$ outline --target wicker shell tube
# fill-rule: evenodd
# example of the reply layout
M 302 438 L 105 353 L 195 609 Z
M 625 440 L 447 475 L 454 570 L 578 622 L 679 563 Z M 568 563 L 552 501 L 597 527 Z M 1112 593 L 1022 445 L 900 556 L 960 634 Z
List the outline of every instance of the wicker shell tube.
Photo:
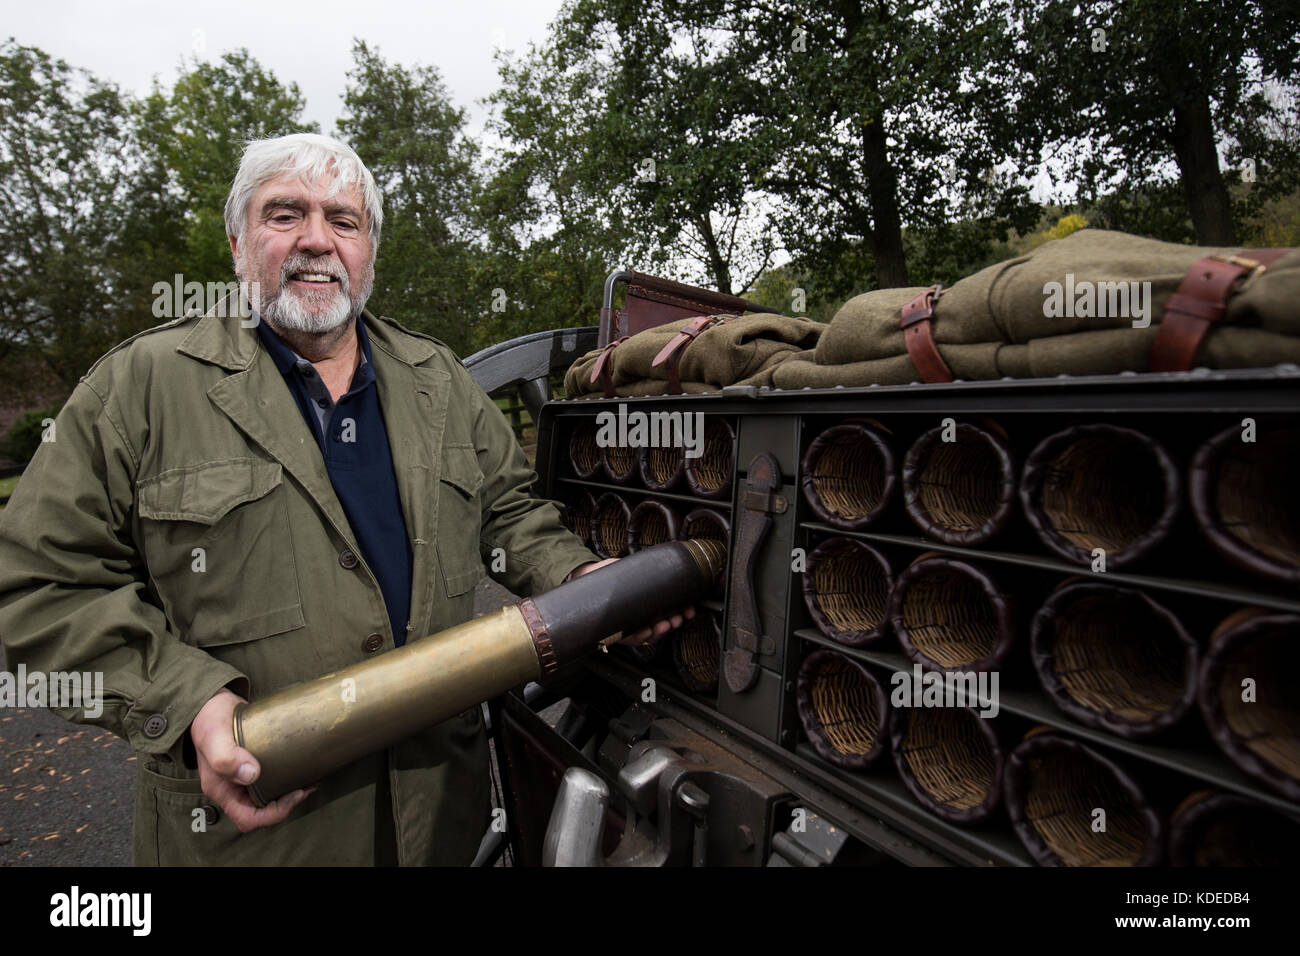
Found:
M 837 537 L 822 542 L 811 552 L 801 583 L 805 603 L 816 626 L 826 637 L 849 646 L 863 646 L 879 640 L 888 633 L 888 600 L 894 581 L 890 563 L 879 551 L 856 539 Z
M 1241 770 L 1276 790 L 1288 799 L 1300 803 L 1300 693 L 1295 692 L 1295 676 L 1300 670 L 1300 616 L 1252 608 L 1234 613 L 1216 629 L 1200 668 L 1198 700 L 1204 720 L 1218 746 Z M 1244 701 L 1246 679 L 1253 680 L 1254 701 Z
M 672 446 L 667 447 L 646 447 L 641 449 L 639 455 L 639 466 L 642 482 L 647 489 L 664 492 L 669 491 L 676 487 L 683 478 L 686 461 L 683 448 Z
M 1197 644 L 1174 614 L 1139 591 L 1086 581 L 1064 584 L 1049 596 L 1031 623 L 1031 656 L 1041 684 L 1062 711 L 1080 723 L 1128 738 L 1138 738 L 1158 733 L 1178 723 L 1195 704 L 1199 656 Z
M 796 708 L 808 739 L 819 756 L 835 765 L 848 770 L 864 770 L 879 760 L 887 748 L 888 698 L 880 682 L 860 663 L 834 651 L 823 649 L 812 652 L 802 663 L 796 683 Z
M 639 450 L 633 447 L 618 445 L 611 445 L 600 448 L 600 461 L 605 477 L 614 484 L 631 485 L 638 476 L 639 470 L 638 464 Z
M 724 419 L 715 419 L 707 422 L 704 429 L 703 452 L 698 458 L 684 457 L 684 468 L 685 480 L 692 495 L 709 499 L 722 499 L 730 494 L 735 475 L 736 433 L 731 423 Z
M 1004 775 L 1004 798 L 1015 832 L 1034 860 L 1041 866 L 1158 866 L 1163 854 L 1164 824 L 1161 815 L 1153 808 L 1142 787 L 1126 770 L 1090 747 L 1074 739 L 1039 728 L 1030 732 L 1008 757 Z M 1105 831 L 1093 831 L 1095 809 L 1105 810 Z
M 680 521 L 675 510 L 662 502 L 651 500 L 643 500 L 630 513 L 627 528 L 627 548 L 630 553 L 661 543 L 678 539 Z
M 691 538 L 701 538 L 721 541 L 725 546 L 730 544 L 730 521 L 724 513 L 713 508 L 699 507 L 688 512 L 680 525 L 679 534 L 682 539 Z
M 829 524 L 848 530 L 862 530 L 871 525 L 890 504 L 898 481 L 896 460 L 884 428 L 854 421 L 834 426 L 818 434 L 804 454 L 801 465 L 801 482 L 805 498 L 814 513 Z
M 961 422 L 955 426 L 954 442 L 943 441 L 944 427 L 940 426 L 925 433 L 913 443 L 904 459 L 902 481 L 904 503 L 909 516 L 927 536 L 951 545 L 972 546 L 986 542 L 1004 528 L 1015 508 L 1016 477 L 1014 460 L 1008 443 L 994 426 L 987 428 Z
M 1086 424 L 1065 429 L 1044 439 L 1027 457 L 1021 477 L 1020 496 L 1025 516 L 1047 548 L 1074 564 L 1091 565 L 1095 548 L 1105 549 L 1107 568 L 1118 568 L 1136 561 L 1165 539 L 1173 526 L 1181 504 L 1181 483 L 1178 470 L 1161 444 L 1142 432 L 1105 424 Z
M 909 658 L 927 668 L 942 671 L 979 671 L 999 668 L 1014 645 L 1018 629 L 1014 602 L 988 571 L 955 558 L 923 555 L 897 577 L 891 593 L 887 618 Z
M 1265 429 L 1253 443 L 1242 442 L 1242 428 L 1235 424 L 1204 443 L 1195 456 L 1189 474 L 1189 498 L 1196 521 L 1215 550 L 1226 559 L 1248 571 L 1283 583 L 1300 583 L 1300 512 L 1294 499 L 1300 484 L 1300 427 Z
M 891 740 L 894 761 L 903 783 L 919 803 L 940 818 L 959 825 L 972 825 L 984 821 L 999 808 L 1002 797 L 1002 776 L 1006 758 L 991 719 L 982 718 L 972 707 L 894 707 L 891 712 Z
M 568 522 L 571 530 L 581 538 L 584 544 L 591 546 L 591 519 L 594 514 L 596 505 L 595 497 L 589 491 L 578 491 L 569 501 L 567 511 Z
M 596 440 L 597 430 L 593 423 L 576 425 L 570 436 L 569 447 L 569 461 L 574 475 L 581 479 L 593 479 L 601 469 L 601 451 Z
M 1172 815 L 1169 840 L 1169 860 L 1172 865 L 1182 867 L 1270 867 L 1293 866 L 1300 853 L 1300 819 L 1236 795 L 1208 790 L 1202 790 L 1192 794 L 1182 802 Z
M 704 613 L 697 611 L 696 616 L 685 621 L 673 638 L 672 646 L 673 662 L 680 679 L 689 690 L 701 694 L 716 693 L 721 660 L 722 636 L 720 616 L 711 612 Z
M 630 518 L 630 509 L 627 503 L 619 494 L 607 492 L 597 499 L 591 522 L 591 539 L 590 546 L 601 558 L 621 557 L 628 554 L 628 526 Z

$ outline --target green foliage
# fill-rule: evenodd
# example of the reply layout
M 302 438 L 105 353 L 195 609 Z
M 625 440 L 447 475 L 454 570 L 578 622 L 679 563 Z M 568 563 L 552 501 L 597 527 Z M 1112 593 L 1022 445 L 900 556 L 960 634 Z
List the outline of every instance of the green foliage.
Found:
M 10 429 L 5 439 L 3 448 L 5 456 L 14 461 L 25 465 L 34 455 L 41 443 L 45 428 L 44 422 L 56 418 L 62 406 L 61 403 L 42 410 L 26 412 L 18 417 Z
M 374 176 L 385 201 L 385 223 L 376 265 L 376 277 L 370 308 L 412 328 L 437 336 L 462 355 L 472 350 L 476 314 L 470 289 L 474 281 L 472 204 L 479 187 L 475 166 L 477 146 L 465 133 L 465 111 L 452 106 L 437 69 L 430 67 L 409 68 L 386 62 L 379 53 L 358 40 L 353 47 L 354 64 L 345 95 L 345 115 L 337 122 L 340 135 L 357 151 Z
M 1025 27 L 1018 68 L 1026 80 L 1017 108 L 1016 129 L 1049 147 L 1077 187 L 1080 204 L 1100 208 L 1110 227 L 1177 241 L 1187 235 L 1183 219 L 1188 213 L 1198 243 L 1233 245 L 1237 224 L 1257 213 L 1263 203 L 1300 185 L 1300 141 L 1296 93 L 1300 72 L 1300 13 L 1296 6 L 1256 0 L 1098 0 L 1080 5 L 1072 0 L 1014 0 L 1016 14 Z M 1250 160 L 1256 181 L 1248 189 L 1232 191 Z
M 139 159 L 131 140 L 126 105 L 116 89 L 39 51 L 10 42 L 0 45 L 0 193 L 5 203 L 5 223 L 0 238 L 0 347 L 41 347 L 51 367 L 70 386 L 92 360 L 114 342 L 113 305 L 119 285 L 117 252 L 127 240 L 129 225 L 121 215 Z
M 182 73 L 169 94 L 157 88 L 141 102 L 127 101 L 114 87 L 45 54 L 10 42 L 0 47 L 0 192 L 8 203 L 6 228 L 0 232 L 0 349 L 36 348 L 69 390 L 96 358 L 122 339 L 161 320 L 152 313 L 153 285 L 181 272 L 188 280 L 223 281 L 233 277 L 222 214 L 225 197 L 245 140 L 301 127 L 302 99 L 295 86 L 285 88 L 244 51 L 224 55 L 220 64 L 197 64 Z
M 611 197 L 611 172 L 622 164 L 622 150 L 616 148 L 600 104 L 600 91 L 611 82 L 608 68 L 598 61 L 568 58 L 552 43 L 532 47 L 520 58 L 500 58 L 501 88 L 489 99 L 494 111 L 488 128 L 502 143 L 488 160 L 483 190 L 476 206 L 485 246 L 476 287 L 488 293 L 478 329 L 479 347 L 533 331 L 592 324 L 597 321 L 605 277 L 624 260 L 647 269 L 651 263 L 632 253 L 632 228 Z
M 357 40 L 338 133 L 356 148 L 382 187 L 386 214 L 371 308 L 444 340 L 462 354 L 527 332 L 596 322 L 604 279 L 615 267 L 631 267 L 739 294 L 780 310 L 825 319 L 855 293 L 886 286 L 947 283 L 1089 224 L 1178 242 L 1300 244 L 1300 15 L 1290 5 L 1222 0 L 905 0 L 888 4 L 783 0 L 567 0 L 545 41 L 499 61 L 486 138 L 479 145 L 434 67 L 395 64 Z M 130 334 L 155 323 L 152 286 L 177 274 L 203 282 L 232 278 L 222 207 L 245 141 L 307 128 L 302 94 L 242 50 L 183 65 L 173 83 L 135 101 L 86 73 L 12 40 L 0 45 L 0 190 L 8 217 L 0 235 L 0 360 L 36 353 L 68 389 L 99 354 Z M 1046 205 L 1029 200 L 1028 183 L 1045 172 L 1062 188 Z M 48 380 L 26 391 L 49 395 Z
M 1267 248 L 1300 247 L 1300 189 L 1270 201 L 1245 225 L 1243 240 L 1253 247 Z
M 302 120 L 305 100 L 296 84 L 284 85 L 273 73 L 261 66 L 247 50 L 224 53 L 218 62 L 193 61 L 182 70 L 169 91 L 158 86 L 133 109 L 141 147 L 153 165 L 154 175 L 165 187 L 184 225 L 184 252 L 180 264 L 187 281 L 227 281 L 233 278 L 233 268 L 224 220 L 224 204 L 246 142 L 294 132 L 319 132 L 318 125 Z M 156 276 L 155 282 L 170 280 L 172 272 Z

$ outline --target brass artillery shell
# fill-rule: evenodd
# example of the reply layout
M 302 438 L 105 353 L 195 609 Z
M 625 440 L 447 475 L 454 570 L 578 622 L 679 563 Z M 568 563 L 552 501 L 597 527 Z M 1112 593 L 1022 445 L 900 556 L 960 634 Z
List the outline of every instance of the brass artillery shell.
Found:
M 546 674 L 592 650 L 603 638 L 660 619 L 706 595 L 726 570 L 726 551 L 719 542 L 686 540 L 655 546 L 509 607 L 239 707 L 234 714 L 234 737 L 261 763 L 261 776 L 247 789 L 259 805 L 318 780 L 362 756 L 383 749 L 424 728 L 432 726 L 488 698 Z

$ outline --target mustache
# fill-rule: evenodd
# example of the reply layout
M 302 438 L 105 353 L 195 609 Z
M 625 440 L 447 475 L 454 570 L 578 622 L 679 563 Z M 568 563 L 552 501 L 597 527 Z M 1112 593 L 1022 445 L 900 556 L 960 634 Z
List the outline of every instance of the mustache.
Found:
M 305 272 L 330 276 L 339 280 L 341 291 L 347 296 L 350 292 L 349 278 L 346 271 L 342 265 L 331 260 L 295 255 L 285 260 L 281 270 L 280 285 L 283 289 L 294 274 Z

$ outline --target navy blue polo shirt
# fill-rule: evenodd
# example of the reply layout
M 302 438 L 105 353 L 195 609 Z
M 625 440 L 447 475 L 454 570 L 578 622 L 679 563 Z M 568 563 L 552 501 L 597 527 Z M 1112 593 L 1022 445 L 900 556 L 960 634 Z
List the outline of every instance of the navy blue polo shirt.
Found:
M 412 556 L 371 357 L 371 348 L 363 321 L 355 321 L 362 357 L 347 391 L 336 404 L 312 364 L 297 354 L 263 320 L 257 324 L 257 332 L 280 372 L 320 447 L 327 473 L 360 548 L 360 555 L 379 582 L 397 647 L 405 644 L 407 616 L 411 597 Z

